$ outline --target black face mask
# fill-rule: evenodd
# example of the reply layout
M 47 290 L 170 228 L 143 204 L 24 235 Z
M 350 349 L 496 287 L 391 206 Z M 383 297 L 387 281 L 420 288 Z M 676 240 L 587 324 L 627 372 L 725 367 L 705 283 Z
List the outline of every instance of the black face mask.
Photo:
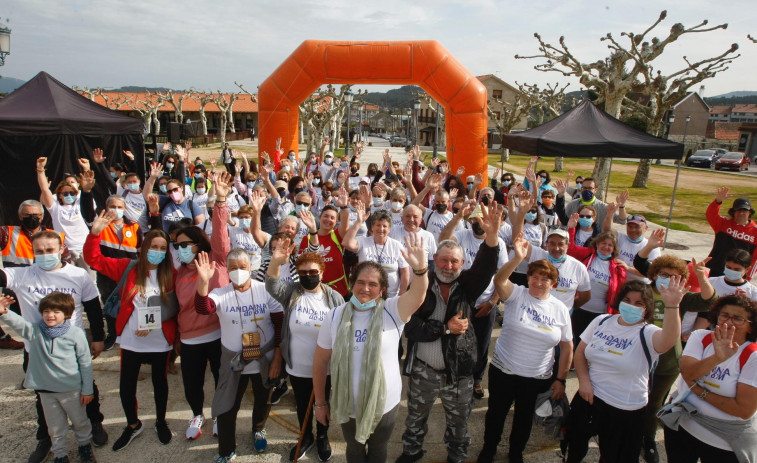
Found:
M 299 280 L 304 289 L 308 290 L 312 290 L 316 288 L 320 283 L 320 275 L 307 275 L 305 276 L 299 276 Z
M 475 235 L 480 236 L 485 234 L 485 231 L 479 222 L 474 222 L 472 224 L 471 222 L 471 227 Z
M 306 190 L 304 189 L 306 188 L 295 188 L 294 190 L 294 194 L 296 195 L 301 192 Z
M 368 172 L 369 176 L 370 176 L 374 177 L 373 176 L 377 175 L 377 174 L 376 170 L 371 170 Z
M 490 201 L 490 197 L 489 196 L 485 196 L 481 199 L 481 203 L 487 206 L 488 206 Z
M 24 227 L 25 228 L 29 230 L 33 230 L 39 227 L 41 222 L 40 218 L 36 216 L 27 216 L 22 218 L 21 222 Z
M 435 208 L 437 212 L 441 214 L 442 213 L 446 212 L 448 206 L 446 205 L 448 204 L 435 204 Z
M 352 173 L 356 173 L 358 169 L 355 167 L 353 167 L 350 169 Z

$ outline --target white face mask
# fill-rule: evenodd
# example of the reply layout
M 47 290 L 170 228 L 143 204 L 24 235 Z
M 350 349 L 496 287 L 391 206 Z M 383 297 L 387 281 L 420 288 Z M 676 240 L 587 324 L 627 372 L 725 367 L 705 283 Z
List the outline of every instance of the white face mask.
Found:
M 251 277 L 250 271 L 245 269 L 238 269 L 229 272 L 229 277 L 231 282 L 237 286 L 243 286 Z

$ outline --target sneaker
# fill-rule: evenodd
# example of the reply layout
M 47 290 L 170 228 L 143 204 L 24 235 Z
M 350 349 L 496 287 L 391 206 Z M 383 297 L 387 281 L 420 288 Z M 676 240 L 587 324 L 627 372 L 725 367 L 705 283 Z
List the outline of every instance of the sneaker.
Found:
M 229 456 L 225 456 L 225 457 L 220 456 L 216 459 L 215 463 L 226 463 L 230 462 L 236 458 L 236 452 L 232 452 Z
M 116 342 L 116 336 L 112 336 L 108 335 L 105 339 L 104 342 L 104 351 L 108 351 L 112 349 L 114 346 Z
M 78 447 L 78 452 L 81 463 L 96 463 L 96 460 L 93 454 L 92 447 L 89 443 Z
M 270 402 L 273 405 L 279 403 L 281 398 L 289 393 L 288 386 L 286 380 L 280 382 L 280 384 L 276 387 L 271 395 Z
M 205 418 L 204 415 L 195 415 L 189 422 L 189 426 L 187 430 L 185 435 L 187 440 L 193 440 L 199 437 L 202 433 L 201 429 L 204 423 Z
M 655 440 L 651 440 L 644 439 L 643 446 L 643 458 L 646 463 L 659 463 L 659 455 L 656 444 Z
M 99 447 L 103 446 L 108 443 L 109 436 L 103 427 L 102 423 L 92 424 L 92 443 L 95 447 Z
M 397 459 L 394 463 L 412 463 L 417 461 L 421 459 L 426 451 L 422 450 L 414 454 L 408 454 L 403 452 Z
M 479 384 L 475 384 L 473 388 L 473 397 L 477 399 L 483 399 L 484 397 L 484 391 L 482 386 L 479 382 Z
M 315 442 L 311 434 L 307 434 L 309 435 L 304 436 L 302 442 L 300 446 L 299 456 L 297 456 L 297 460 L 302 459 L 309 449 L 312 448 Z M 289 455 L 289 461 L 294 461 L 296 456 L 297 444 L 295 444 L 292 448 Z
M 254 449 L 258 452 L 262 452 L 266 450 L 267 446 L 266 431 L 262 430 L 260 431 L 254 432 Z
M 172 434 L 168 426 L 167 422 L 164 420 L 159 422 L 156 422 L 155 426 L 155 430 L 158 436 L 158 438 L 161 444 L 165 445 L 169 444 L 172 438 Z
M 68 456 L 65 456 L 61 457 L 57 457 L 54 459 L 54 463 L 70 463 Z
M 7 334 L 0 339 L 0 349 L 11 349 L 16 350 L 24 348 L 24 343 L 19 341 L 14 340 L 9 334 Z
M 329 442 L 328 435 L 317 437 L 316 444 L 318 456 L 320 461 L 323 462 L 329 461 L 332 457 L 332 450 Z
M 40 463 L 46 460 L 50 452 L 51 446 L 51 441 L 49 437 L 45 439 L 39 440 L 35 449 L 28 459 L 28 463 Z
M 217 418 L 214 418 L 213 421 L 213 426 L 212 437 L 218 437 L 218 431 Z
M 117 451 L 121 450 L 124 448 L 135 438 L 142 432 L 143 428 L 142 422 L 138 421 L 137 425 L 134 429 L 129 425 L 125 426 L 123 433 L 113 445 L 112 450 Z
M 477 459 L 477 463 L 491 463 L 493 460 L 496 454 L 496 450 L 493 451 L 488 449 L 484 447 L 479 454 L 478 458 Z

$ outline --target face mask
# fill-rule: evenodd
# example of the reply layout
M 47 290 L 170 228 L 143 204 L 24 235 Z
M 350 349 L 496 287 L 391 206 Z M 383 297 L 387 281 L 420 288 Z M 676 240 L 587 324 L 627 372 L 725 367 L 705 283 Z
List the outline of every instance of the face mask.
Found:
M 480 223 L 476 222 L 472 222 L 471 225 L 472 231 L 473 229 L 474 234 L 480 236 L 485 234 L 485 230 L 482 227 Z
M 371 300 L 365 303 L 360 303 L 358 299 L 357 299 L 355 295 L 353 295 L 350 300 L 350 301 L 357 310 L 364 311 L 369 310 L 376 306 L 376 300 Z
M 470 190 L 472 189 L 474 184 L 471 182 L 470 182 L 466 184 L 468 189 Z
M 137 183 L 127 183 L 125 186 L 127 190 L 132 191 L 130 192 L 135 192 L 139 190 L 139 184 Z
M 279 193 L 280 198 L 284 198 L 286 196 L 287 192 L 286 190 L 280 190 Z
M 190 245 L 186 247 L 179 247 L 178 251 L 178 256 L 181 262 L 186 264 L 191 263 L 194 259 L 196 254 L 192 250 Z
M 199 162 L 197 164 L 196 162 L 196 167 L 200 167 L 203 166 L 203 163 Z
M 305 276 L 299 276 L 299 280 L 304 289 L 308 290 L 312 290 L 316 288 L 320 283 L 320 275 L 307 275 Z
M 374 177 L 378 174 L 377 173 L 375 170 L 370 170 L 368 173 L 369 176 Z
M 314 178 L 312 183 L 314 184 L 312 185 L 320 185 L 321 181 L 321 179 L 319 178 Z
M 346 167 L 348 166 L 348 162 L 344 161 L 340 163 L 341 168 L 342 167 Z
M 505 187 L 509 187 L 512 183 L 512 181 L 508 180 L 502 182 Z
M 239 221 L 239 227 L 245 229 L 249 229 L 251 225 L 251 218 L 240 218 Z
M 548 208 L 552 206 L 554 201 L 554 198 L 542 198 L 542 204 Z
M 176 202 L 180 202 L 182 199 L 182 193 L 179 191 L 175 191 L 170 194 L 170 198 L 174 201 Z
M 565 261 L 567 256 L 565 255 L 564 255 L 560 258 L 556 259 L 550 254 L 548 253 L 547 255 L 548 259 L 551 263 L 556 264 L 561 263 Z
M 435 206 L 434 206 L 437 212 L 441 214 L 446 212 L 448 205 L 446 204 L 435 204 Z
M 355 167 L 351 167 L 350 169 L 351 173 L 356 173 L 358 169 Z
M 173 168 L 175 164 L 171 162 L 167 162 L 165 165 L 166 168 L 171 169 Z
M 665 278 L 657 276 L 656 281 L 655 280 L 655 285 L 658 290 L 658 291 L 663 288 L 661 287 L 669 288 L 670 278 Z
M 326 200 L 330 198 L 332 196 L 330 191 L 323 191 L 322 193 L 322 197 Z
M 289 155 L 288 158 L 290 161 L 294 161 L 295 160 L 295 156 L 293 155 Z
M 644 309 L 625 302 L 620 301 L 618 309 L 623 320 L 627 323 L 632 324 L 639 322 L 642 318 L 644 313 Z
M 384 199 L 379 197 L 376 197 L 372 198 L 373 205 L 377 207 L 382 205 L 384 203 Z
M 167 193 L 167 185 L 165 184 L 161 185 L 159 185 L 159 191 L 163 193 Z
M 202 173 L 195 173 L 195 175 L 194 175 L 196 179 L 202 179 L 203 175 Z
M 491 201 L 490 197 L 489 196 L 485 196 L 481 199 L 481 203 L 487 206 L 488 206 Z
M 36 216 L 27 216 L 22 218 L 21 222 L 24 227 L 25 228 L 29 230 L 33 230 L 39 227 L 41 222 L 40 218 Z
M 607 260 L 611 258 L 612 254 L 603 254 L 598 251 L 597 252 L 597 256 L 602 260 Z
M 229 272 L 229 277 L 231 282 L 238 286 L 242 286 L 249 280 L 251 275 L 249 270 L 243 269 L 238 269 Z
M 526 222 L 533 222 L 537 217 L 537 213 L 533 212 L 528 212 L 527 214 L 526 212 L 525 218 Z
M 591 218 L 579 218 L 578 221 L 579 225 L 584 228 L 588 228 L 591 227 L 593 222 Z
M 75 202 L 76 198 L 75 196 L 64 196 L 63 199 L 66 204 L 69 205 L 73 204 Z
M 538 177 L 538 180 L 539 184 L 542 184 L 546 182 L 546 178 L 542 177 Z
M 401 210 L 403 208 L 404 204 L 403 202 L 393 201 L 392 200 L 391 205 L 392 210 L 397 211 Z
M 159 251 L 150 249 L 147 253 L 147 259 L 150 264 L 154 265 L 158 265 L 164 261 L 166 253 L 162 251 Z
M 576 189 L 579 190 L 582 188 L 582 182 L 577 182 L 576 185 Z
M 196 193 L 199 195 L 201 195 L 205 194 L 206 190 L 206 188 L 202 187 L 197 187 L 196 189 Z
M 286 165 L 287 166 L 283 166 L 282 169 L 283 171 L 288 172 L 290 171 L 290 166 Z
M 112 208 L 114 209 L 110 209 L 110 211 L 113 211 L 116 215 L 116 219 L 122 219 L 124 214 L 124 209 Z
M 300 187 L 294 189 L 294 194 L 295 196 L 301 192 L 305 191 L 305 189 Z
M 351 205 L 349 205 L 349 208 L 351 212 L 357 212 L 357 208 L 355 206 Z
M 581 192 L 581 197 L 584 202 L 591 202 L 594 198 L 594 194 L 593 192 L 588 190 L 585 190 Z
M 249 181 L 251 182 L 247 182 L 247 184 L 246 184 L 249 189 L 253 189 L 255 187 L 256 183 L 257 182 Z
M 311 164 L 315 164 L 316 163 L 316 159 L 312 157 L 310 159 L 309 157 L 309 161 Z
M 304 210 L 304 211 L 308 211 L 308 207 L 303 205 L 296 205 L 295 210 L 295 214 L 299 216 L 300 212 Z
M 723 272 L 726 279 L 733 281 L 737 281 L 743 278 L 743 272 L 741 271 L 724 268 Z
M 37 266 L 44 270 L 48 271 L 53 269 L 59 264 L 60 260 L 60 255 L 56 253 L 51 254 L 35 254 L 35 262 Z
M 110 176 L 114 179 L 117 179 L 118 177 L 118 175 L 114 172 L 110 172 Z
M 325 158 L 324 161 L 325 164 L 328 165 L 332 165 L 333 161 L 333 159 L 331 158 Z

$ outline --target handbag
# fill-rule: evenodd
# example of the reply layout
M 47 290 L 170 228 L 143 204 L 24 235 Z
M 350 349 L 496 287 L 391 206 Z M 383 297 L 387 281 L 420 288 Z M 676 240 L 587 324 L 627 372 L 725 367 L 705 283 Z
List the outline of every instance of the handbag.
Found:
M 176 317 L 179 312 L 179 305 L 175 291 L 172 291 L 165 293 L 166 302 L 164 303 L 160 295 L 150 296 L 147 300 L 147 305 L 156 305 L 161 307 L 161 321 L 163 322 Z
M 118 284 L 111 294 L 108 297 L 103 306 L 103 314 L 112 318 L 117 318 L 120 309 L 121 301 L 121 295 L 120 293 L 125 281 L 127 274 L 137 265 L 137 260 L 131 260 L 127 266 Z

